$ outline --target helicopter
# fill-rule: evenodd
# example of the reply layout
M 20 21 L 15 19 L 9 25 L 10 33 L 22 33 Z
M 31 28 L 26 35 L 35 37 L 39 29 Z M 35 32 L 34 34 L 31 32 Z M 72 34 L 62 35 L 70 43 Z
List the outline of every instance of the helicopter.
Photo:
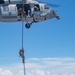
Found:
M 25 26 L 26 28 L 30 28 L 33 23 L 36 23 L 47 20 L 54 18 L 60 19 L 60 16 L 58 15 L 57 14 L 55 10 L 54 10 L 48 5 L 46 3 L 40 2 L 36 0 L 0 0 L 0 22 L 22 22 L 20 21 L 25 22 L 26 22 Z

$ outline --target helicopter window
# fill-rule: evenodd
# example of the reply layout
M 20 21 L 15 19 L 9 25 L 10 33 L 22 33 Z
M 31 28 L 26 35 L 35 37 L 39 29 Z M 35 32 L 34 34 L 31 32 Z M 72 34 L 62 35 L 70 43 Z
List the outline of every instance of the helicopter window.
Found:
M 49 9 L 49 6 L 48 5 L 44 5 L 45 10 L 46 9 Z
M 9 7 L 7 6 L 3 6 L 3 11 L 9 11 Z
M 34 11 L 40 11 L 39 4 L 35 4 L 37 5 L 34 5 Z

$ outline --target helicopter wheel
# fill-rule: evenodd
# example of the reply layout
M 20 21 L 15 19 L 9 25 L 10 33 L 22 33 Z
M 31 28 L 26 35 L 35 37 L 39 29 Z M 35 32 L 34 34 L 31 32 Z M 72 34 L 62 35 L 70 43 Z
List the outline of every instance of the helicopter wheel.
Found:
M 28 22 L 25 26 L 27 29 L 31 27 L 31 26 Z

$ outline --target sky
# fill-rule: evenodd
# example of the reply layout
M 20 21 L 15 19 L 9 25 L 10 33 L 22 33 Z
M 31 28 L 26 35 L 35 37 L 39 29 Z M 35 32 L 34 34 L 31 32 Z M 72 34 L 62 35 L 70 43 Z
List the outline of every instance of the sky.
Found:
M 56 0 L 52 0 L 48 1 L 44 0 L 46 2 L 51 2 L 49 1 L 59 4 L 63 5 L 57 8 L 53 8 L 56 12 L 57 10 L 57 14 L 60 15 L 61 20 L 54 19 L 56 18 L 48 20 L 33 24 L 30 29 L 26 29 L 24 26 L 24 46 L 26 61 L 26 74 L 29 75 L 40 75 L 38 74 L 45 75 L 75 75 L 75 41 L 75 8 L 75 1 L 73 0 L 61 0 L 56 2 Z M 0 22 L 0 75 L 23 75 L 23 66 L 21 62 L 21 58 L 20 58 L 18 53 L 21 48 L 21 32 L 22 23 L 20 22 L 14 22 L 6 23 Z

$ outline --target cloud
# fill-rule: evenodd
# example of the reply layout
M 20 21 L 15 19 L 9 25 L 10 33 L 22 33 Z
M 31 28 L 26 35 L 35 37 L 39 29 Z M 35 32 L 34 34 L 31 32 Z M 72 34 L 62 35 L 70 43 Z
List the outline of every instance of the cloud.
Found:
M 26 66 L 25 64 L 26 68 L 26 73 L 25 71 L 26 75 L 75 75 L 75 58 L 31 58 L 26 60 Z M 2 67 L 0 67 L 0 75 L 24 75 L 23 72 L 24 74 L 23 69 L 23 64 L 19 63 L 14 63 L 16 64 L 12 64 Z
M 9 70 L 7 70 L 0 68 L 0 75 L 13 75 L 13 73 Z

